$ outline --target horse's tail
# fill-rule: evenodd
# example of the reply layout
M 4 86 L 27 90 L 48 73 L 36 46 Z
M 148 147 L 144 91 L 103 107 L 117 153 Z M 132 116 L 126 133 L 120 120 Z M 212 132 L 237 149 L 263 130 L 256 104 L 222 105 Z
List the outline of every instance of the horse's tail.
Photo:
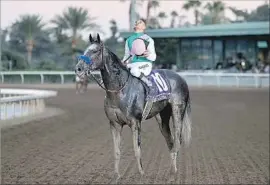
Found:
M 181 121 L 182 123 L 181 128 L 182 126 L 181 133 L 180 141 L 181 145 L 183 142 L 184 146 L 188 146 L 190 144 L 191 138 L 192 121 L 191 120 L 191 103 L 189 93 L 185 101 L 185 106 L 181 116 Z

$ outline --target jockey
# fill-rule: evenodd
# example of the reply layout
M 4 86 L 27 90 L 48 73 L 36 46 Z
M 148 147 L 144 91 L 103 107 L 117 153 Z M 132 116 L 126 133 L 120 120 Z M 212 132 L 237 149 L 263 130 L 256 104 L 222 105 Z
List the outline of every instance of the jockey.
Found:
M 125 54 L 121 62 L 125 62 L 127 64 L 127 68 L 129 68 L 132 75 L 140 79 L 149 87 L 153 86 L 152 85 L 151 81 L 148 80 L 146 76 L 147 76 L 151 73 L 152 69 L 152 64 L 156 59 L 156 54 L 155 50 L 154 41 L 151 37 L 144 33 L 144 32 L 146 28 L 146 24 L 145 20 L 141 19 L 140 19 L 135 22 L 134 31 L 134 33 L 126 40 L 125 47 Z M 132 51 L 133 41 L 137 40 L 135 39 L 141 39 L 144 41 L 146 50 L 140 55 L 133 54 Z

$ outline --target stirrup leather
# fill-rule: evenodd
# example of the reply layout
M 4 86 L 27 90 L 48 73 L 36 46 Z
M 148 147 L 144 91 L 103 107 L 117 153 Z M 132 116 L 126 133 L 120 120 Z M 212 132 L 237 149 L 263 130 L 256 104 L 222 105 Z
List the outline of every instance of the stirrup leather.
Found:
M 144 108 L 142 115 L 142 121 L 146 120 L 146 119 L 150 112 L 152 108 L 154 100 L 151 99 L 147 101 Z

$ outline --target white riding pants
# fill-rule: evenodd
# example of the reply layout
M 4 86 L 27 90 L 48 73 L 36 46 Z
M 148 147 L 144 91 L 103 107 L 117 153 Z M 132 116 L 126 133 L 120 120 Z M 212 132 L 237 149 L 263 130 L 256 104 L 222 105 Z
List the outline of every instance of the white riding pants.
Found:
M 142 73 L 146 76 L 147 76 L 151 73 L 152 69 L 152 63 L 148 62 L 137 62 L 133 63 L 127 64 L 127 68 L 129 68 L 132 75 L 136 77 L 140 77 L 141 73 Z

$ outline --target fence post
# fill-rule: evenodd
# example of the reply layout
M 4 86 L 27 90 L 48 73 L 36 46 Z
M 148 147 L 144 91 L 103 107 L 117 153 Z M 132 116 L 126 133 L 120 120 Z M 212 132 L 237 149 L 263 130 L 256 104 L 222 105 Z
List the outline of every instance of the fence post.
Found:
M 60 74 L 61 80 L 61 84 L 64 84 L 64 76 L 61 72 Z
M 255 79 L 255 86 L 256 88 L 260 88 L 261 86 L 261 80 L 260 76 L 255 75 L 254 77 Z
M 41 80 L 41 84 L 45 83 L 44 82 L 44 75 L 42 74 L 40 74 Z
M 216 76 L 217 80 L 217 86 L 220 87 L 221 86 L 220 83 L 220 76 L 218 75 Z
M 4 84 L 4 74 L 1 74 L 2 78 L 2 84 Z
M 236 78 L 236 86 L 239 87 L 240 86 L 239 83 L 239 78 L 236 74 L 235 76 Z
M 198 79 L 198 86 L 201 87 L 202 86 L 201 77 L 200 75 L 197 75 Z
M 24 84 L 24 74 L 22 73 L 20 74 L 21 78 L 21 84 Z

